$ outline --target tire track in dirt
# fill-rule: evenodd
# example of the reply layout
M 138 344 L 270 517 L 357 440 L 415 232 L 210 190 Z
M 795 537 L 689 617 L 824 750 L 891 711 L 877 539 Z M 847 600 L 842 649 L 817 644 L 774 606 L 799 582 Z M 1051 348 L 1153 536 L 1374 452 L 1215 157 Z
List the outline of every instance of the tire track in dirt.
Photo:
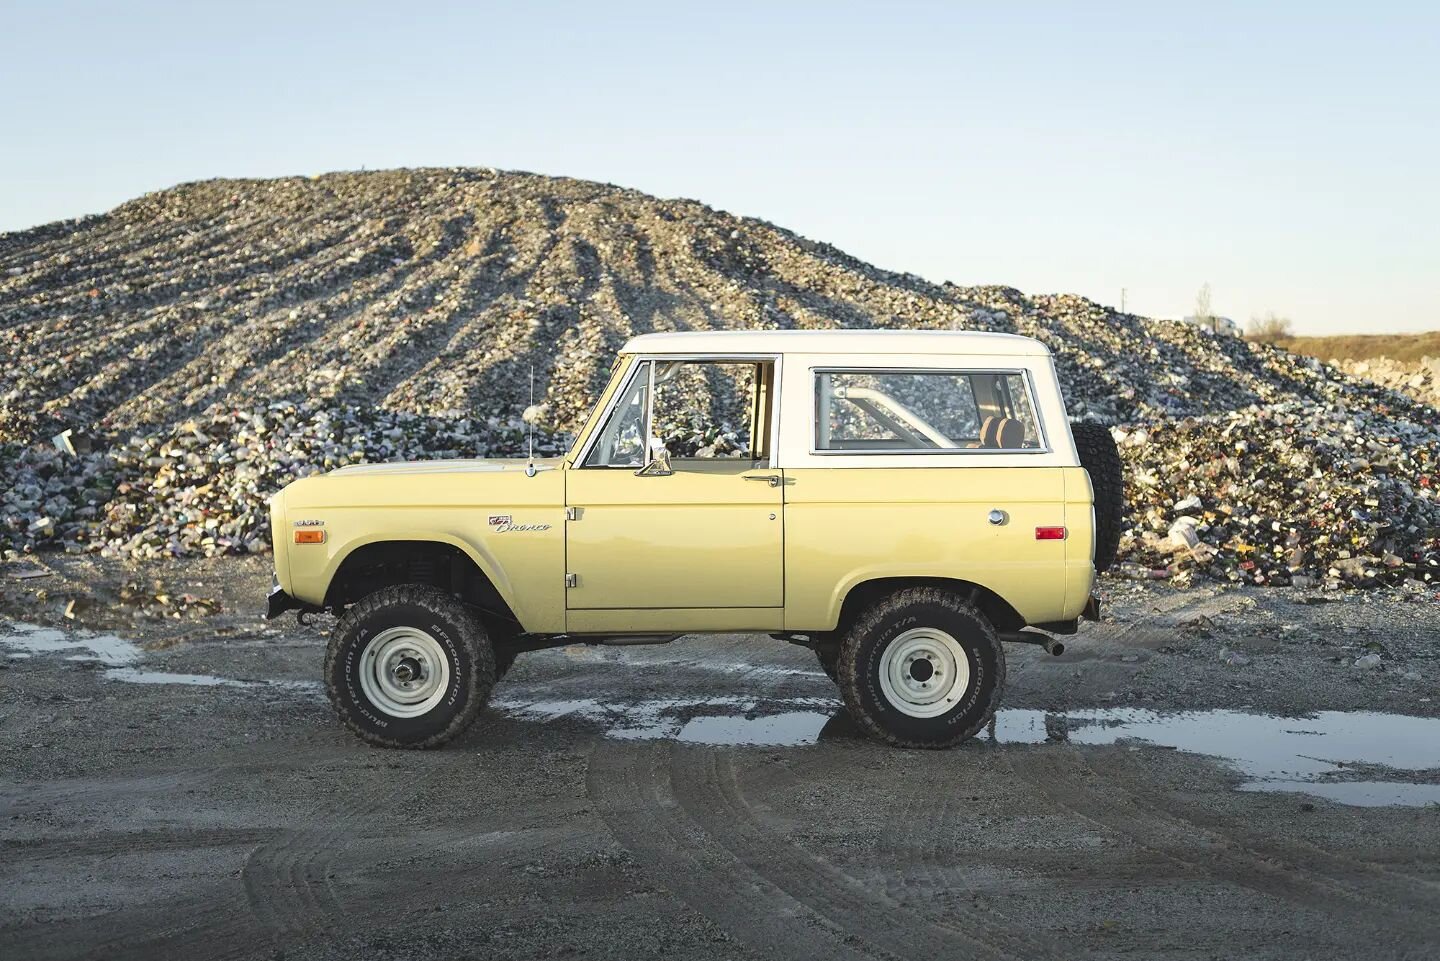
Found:
M 772 961 L 841 961 L 875 956 L 850 943 L 840 924 L 736 857 L 690 817 L 677 801 L 671 781 L 670 756 L 677 746 L 668 740 L 634 745 L 600 739 L 592 749 L 587 776 L 588 793 L 612 833 L 653 880 L 742 943 Z
M 1223 818 L 1192 805 L 1167 798 L 1166 804 L 1176 812 L 1169 816 L 1180 822 L 1222 838 L 1254 857 L 1281 864 L 1300 859 L 1320 865 L 1321 871 L 1307 870 L 1355 892 L 1364 900 L 1402 908 L 1414 916 L 1440 917 L 1440 882 L 1410 874 L 1356 857 L 1324 849 L 1295 834 L 1287 836 L 1285 844 L 1279 845 L 1251 830 L 1243 823 Z M 1155 807 L 1146 779 L 1129 754 L 1107 752 L 1090 757 L 1086 764 L 1096 775 L 1151 809 Z
M 977 913 L 959 907 L 960 922 L 944 924 L 915 912 L 877 888 L 764 828 L 741 790 L 728 750 L 663 742 L 638 747 L 600 741 L 592 754 L 589 781 L 591 795 L 613 833 L 655 880 L 731 934 L 769 958 L 890 957 L 899 958 L 964 956 L 979 959 L 1026 959 L 1052 956 L 1044 947 Z
M 957 851 L 951 860 L 942 861 L 940 851 L 947 850 L 942 842 L 963 818 L 955 791 L 926 780 L 917 783 L 914 779 L 905 782 L 907 790 L 898 798 L 902 815 L 898 820 L 905 825 L 905 838 L 895 844 L 899 849 L 910 852 L 918 874 L 925 882 L 918 892 L 923 898 L 938 892 L 948 894 L 976 894 L 976 889 L 970 880 L 974 868 L 995 859 L 974 858 L 962 861 Z M 961 902 L 953 898 L 945 902 L 944 911 L 950 916 L 963 918 L 967 927 L 988 932 L 991 940 L 1006 945 L 1021 956 L 1031 958 L 1068 959 L 1076 957 L 1076 949 L 1032 930 L 1021 936 L 1022 925 L 990 905 Z M 898 875 L 904 889 L 903 875 Z M 898 900 L 909 901 L 902 895 Z
M 44 940 L 15 946 L 27 959 L 82 958 L 122 959 L 195 958 L 201 944 L 224 945 L 228 948 L 251 944 L 258 932 L 240 887 L 226 880 L 182 897 L 136 904 L 102 914 L 46 924 Z M 150 771 L 115 780 L 88 778 L 22 786 L 20 797 L 5 810 L 25 811 L 46 808 L 87 811 L 99 803 L 114 808 L 117 797 L 142 799 L 174 796 L 187 788 L 222 783 L 227 775 L 247 773 L 253 776 L 264 770 L 248 752 L 230 763 L 199 771 Z M 246 860 L 274 831 L 238 829 L 193 832 L 181 824 L 172 832 L 146 832 L 152 849 L 193 850 L 230 846 L 208 844 L 217 836 L 245 837 L 236 846 L 247 846 Z M 288 767 L 301 766 L 322 756 L 314 750 L 302 748 L 287 755 Z M 116 841 L 118 854 L 131 853 L 122 834 Z M 0 950 L 0 957 L 9 957 L 9 950 Z M 6 943 L 0 934 L 0 948 Z
M 160 831 L 112 832 L 99 835 L 0 840 L 0 858 L 39 862 L 72 858 L 90 858 L 172 851 L 256 845 L 272 832 L 244 829 L 195 830 L 181 834 Z
M 44 924 L 43 937 L 36 937 L 34 927 L 17 929 L 13 935 L 26 935 L 26 940 L 11 942 L 12 932 L 0 932 L 0 957 L 40 961 L 85 959 L 153 961 L 172 958 L 187 961 L 202 956 L 214 956 L 214 949 L 186 937 L 198 929 L 220 930 L 243 943 L 244 923 L 249 917 L 244 905 L 236 898 L 233 884 L 206 885 L 185 898 L 143 902 L 103 914 Z
M 1000 915 L 999 922 L 986 911 L 955 902 L 945 903 L 945 916 L 920 911 L 876 886 L 847 872 L 834 863 L 765 829 L 744 793 L 730 751 L 688 750 L 675 754 L 683 789 L 679 799 L 696 820 L 713 832 L 735 855 L 788 890 L 806 890 L 810 902 L 841 918 L 850 938 L 872 945 L 890 945 L 901 958 L 950 956 L 962 945 L 968 958 L 1061 959 L 1073 957 L 1073 952 L 1054 950 L 1047 944 L 1019 933 L 1012 921 Z M 935 795 L 949 796 L 949 791 L 935 791 Z
M 424 794 L 444 767 L 440 759 L 410 755 L 407 762 L 425 765 L 419 772 L 397 772 L 395 777 L 381 777 L 367 781 L 363 790 L 347 795 L 339 808 L 318 810 L 304 821 L 324 827 L 283 831 L 251 852 L 240 875 L 251 913 L 279 949 L 292 941 L 324 933 L 347 913 L 336 888 L 332 868 L 337 854 L 345 850 L 354 836 L 378 825 L 380 818 L 404 796 Z M 328 799 L 322 799 L 317 806 L 322 808 Z
M 1039 791 L 1050 803 L 1194 872 L 1270 895 L 1348 921 L 1335 929 L 1360 944 L 1384 943 L 1401 932 L 1439 946 L 1435 933 L 1416 927 L 1414 913 L 1295 862 L 1292 857 L 1255 851 L 1228 834 L 1173 815 L 1093 770 L 1079 750 L 1072 747 L 1006 755 L 1012 771 Z
M 423 792 L 438 770 L 432 762 L 413 778 L 347 779 L 348 783 L 362 782 L 364 789 L 348 796 L 335 812 L 324 808 L 331 798 L 321 798 L 301 822 L 324 825 L 318 829 L 233 832 L 246 835 L 251 845 L 234 877 L 241 883 L 226 882 L 208 887 L 203 895 L 139 905 L 91 918 L 47 926 L 46 943 L 32 955 L 37 958 L 59 957 L 136 958 L 252 957 L 323 933 L 347 911 L 334 889 L 331 866 L 348 836 L 413 792 Z M 301 749 L 281 768 L 258 765 L 248 758 L 204 772 L 203 780 L 223 781 L 227 775 L 269 773 L 283 778 L 290 771 L 337 759 L 333 751 Z M 135 794 L 162 794 L 193 779 L 166 773 L 138 777 L 125 782 Z M 103 790 L 100 783 L 78 782 L 68 791 L 61 785 L 49 785 L 41 794 L 53 803 L 83 801 Z M 173 848 L 200 847 L 189 843 L 194 834 L 173 834 Z M 103 938 L 96 938 L 96 926 L 104 928 Z

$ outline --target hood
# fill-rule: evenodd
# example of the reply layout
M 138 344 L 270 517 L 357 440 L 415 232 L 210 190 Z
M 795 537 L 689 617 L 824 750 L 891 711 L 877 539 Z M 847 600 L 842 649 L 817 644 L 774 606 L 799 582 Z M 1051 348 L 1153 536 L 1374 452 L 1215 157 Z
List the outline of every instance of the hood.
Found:
M 329 472 L 329 476 L 428 474 L 441 473 L 462 473 L 524 471 L 529 461 L 524 458 L 508 458 L 504 459 L 454 459 L 379 463 L 348 466 Z M 561 457 L 535 458 L 534 463 L 538 470 L 553 470 L 559 468 Z
M 325 509 L 376 508 L 411 508 L 436 506 L 501 508 L 505 506 L 563 505 L 564 475 L 561 458 L 536 459 L 534 476 L 528 476 L 526 458 L 482 460 L 441 460 L 381 463 L 351 466 L 293 481 L 283 492 L 284 504 L 290 523 L 299 518 L 326 519 Z

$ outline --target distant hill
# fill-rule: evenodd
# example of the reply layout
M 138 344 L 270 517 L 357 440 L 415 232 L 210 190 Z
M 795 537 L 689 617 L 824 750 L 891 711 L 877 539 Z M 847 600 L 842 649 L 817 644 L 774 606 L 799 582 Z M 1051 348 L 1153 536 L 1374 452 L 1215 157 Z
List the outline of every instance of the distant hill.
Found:
M 609 372 L 613 351 L 632 334 L 656 330 L 731 328 L 917 327 L 1012 331 L 1038 336 L 1054 349 L 1073 413 L 1115 422 L 1229 410 L 1255 403 L 1349 396 L 1353 384 L 1332 372 L 1316 371 L 1278 351 L 1171 322 L 1123 314 L 1074 295 L 1030 296 L 1006 287 L 958 287 L 882 270 L 769 223 L 605 184 L 484 169 L 418 169 L 265 180 L 213 180 L 148 194 L 101 215 L 0 236 L 0 409 L 0 439 L 25 440 L 76 424 L 119 430 L 183 422 L 214 403 L 314 399 L 443 416 L 511 417 L 525 405 L 532 363 L 555 429 L 572 429 Z
M 1440 330 L 1426 333 L 1322 336 L 1300 336 L 1283 338 L 1276 341 L 1276 345 L 1298 354 L 1315 357 L 1323 361 L 1368 360 L 1383 358 L 1405 362 L 1416 362 L 1428 357 L 1440 358 Z

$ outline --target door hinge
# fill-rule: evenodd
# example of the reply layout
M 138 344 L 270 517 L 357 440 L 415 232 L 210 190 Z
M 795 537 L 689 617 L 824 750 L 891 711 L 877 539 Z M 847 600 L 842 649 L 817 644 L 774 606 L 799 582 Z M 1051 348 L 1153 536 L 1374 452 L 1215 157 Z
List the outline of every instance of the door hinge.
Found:
M 574 588 L 578 586 L 578 575 L 571 573 L 566 573 L 565 578 L 565 584 L 566 588 Z
M 579 519 L 579 509 L 575 507 L 566 507 L 566 519 L 570 521 L 574 521 Z

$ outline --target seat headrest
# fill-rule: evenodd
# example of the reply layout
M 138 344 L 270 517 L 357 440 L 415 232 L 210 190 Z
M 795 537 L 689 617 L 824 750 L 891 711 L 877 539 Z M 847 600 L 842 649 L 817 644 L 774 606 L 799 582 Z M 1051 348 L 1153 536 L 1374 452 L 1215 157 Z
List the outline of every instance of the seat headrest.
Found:
M 1020 449 L 1024 442 L 1024 428 L 1018 420 L 1002 417 L 986 417 L 982 424 L 979 439 L 979 446 L 986 449 Z
M 1024 428 L 1018 420 L 1010 418 L 1000 418 L 996 430 L 996 441 L 995 446 L 1002 449 L 1020 449 L 1024 442 Z
M 997 418 L 993 417 L 986 417 L 983 421 L 979 433 L 979 441 L 977 446 L 983 448 L 990 448 L 995 446 L 995 431 Z

